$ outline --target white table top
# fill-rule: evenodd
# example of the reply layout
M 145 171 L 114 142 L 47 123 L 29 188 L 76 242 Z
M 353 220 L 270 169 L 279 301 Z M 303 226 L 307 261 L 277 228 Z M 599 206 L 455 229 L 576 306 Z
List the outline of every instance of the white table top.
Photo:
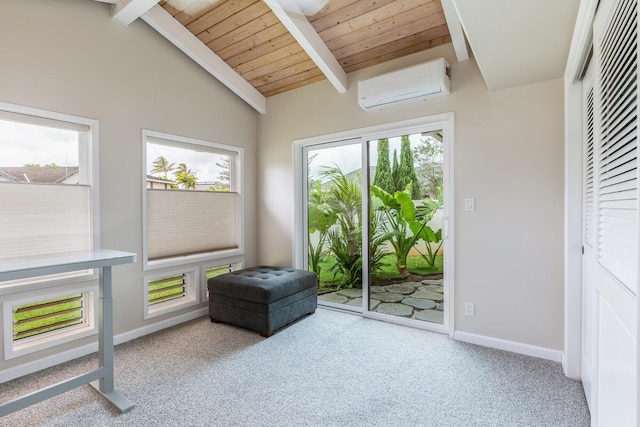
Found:
M 93 250 L 40 255 L 8 258 L 0 259 L 0 282 L 5 281 L 62 273 L 86 269 L 99 268 L 136 262 L 136 254 L 132 253 L 106 249 L 95 249 Z

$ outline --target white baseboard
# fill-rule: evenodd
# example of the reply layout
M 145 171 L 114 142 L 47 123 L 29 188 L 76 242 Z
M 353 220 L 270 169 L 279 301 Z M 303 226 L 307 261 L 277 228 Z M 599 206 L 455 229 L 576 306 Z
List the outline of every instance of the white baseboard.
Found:
M 512 352 L 553 361 L 561 363 L 563 358 L 563 352 L 559 350 L 555 350 L 511 341 L 464 332 L 456 331 L 454 334 L 454 339 L 465 342 Z
M 49 356 L 45 357 L 10 368 L 0 371 L 0 383 L 1 383 L 33 373 L 49 367 L 93 353 L 98 351 L 98 342 L 93 343 L 78 347 Z
M 25 363 L 11 368 L 0 371 L 0 383 L 24 376 L 58 364 L 66 362 L 98 351 L 98 342 L 89 344 L 65 351 L 30 362 Z M 178 316 L 174 317 L 114 336 L 114 345 L 118 345 L 149 334 L 186 322 L 203 316 L 209 313 L 206 307 Z
M 178 316 L 167 319 L 163 321 L 153 323 L 147 326 L 118 335 L 114 337 L 114 345 L 118 345 L 149 334 L 195 319 L 204 316 L 208 314 L 208 308 L 205 307 L 200 309 Z

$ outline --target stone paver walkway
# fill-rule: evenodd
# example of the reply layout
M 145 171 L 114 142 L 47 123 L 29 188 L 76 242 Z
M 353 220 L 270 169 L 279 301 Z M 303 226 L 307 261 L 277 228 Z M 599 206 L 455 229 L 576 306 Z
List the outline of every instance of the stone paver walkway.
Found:
M 382 286 L 372 286 L 370 306 L 372 311 L 381 313 L 410 318 L 436 323 L 443 324 L 443 279 L 426 279 L 419 282 L 406 282 Z M 320 300 L 355 306 L 362 307 L 362 289 L 345 289 L 317 296 Z

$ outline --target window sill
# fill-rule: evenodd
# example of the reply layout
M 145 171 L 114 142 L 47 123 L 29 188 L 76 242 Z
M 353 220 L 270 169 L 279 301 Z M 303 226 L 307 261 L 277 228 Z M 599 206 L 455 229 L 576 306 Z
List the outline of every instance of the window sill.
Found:
M 143 268 L 144 271 L 150 271 L 179 266 L 184 266 L 192 264 L 200 264 L 215 261 L 223 260 L 227 258 L 238 257 L 244 256 L 244 251 L 241 249 L 233 249 L 231 250 L 219 251 L 211 253 L 207 253 L 170 258 L 161 260 L 145 261 Z

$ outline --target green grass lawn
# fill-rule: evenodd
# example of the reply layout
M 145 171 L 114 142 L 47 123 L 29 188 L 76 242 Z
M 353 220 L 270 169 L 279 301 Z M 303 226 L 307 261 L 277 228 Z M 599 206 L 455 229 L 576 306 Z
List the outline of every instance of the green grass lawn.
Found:
M 82 322 L 82 305 L 81 294 L 74 294 L 68 296 L 21 305 L 14 307 L 13 322 L 13 326 L 14 340 L 20 339 L 50 331 L 58 329 L 62 327 L 74 325 Z
M 334 257 L 325 257 L 320 264 L 321 269 L 320 274 L 320 289 L 332 289 L 337 287 L 343 277 L 340 273 L 334 276 L 334 272 L 329 270 L 336 264 Z M 443 256 L 437 256 L 435 264 L 435 268 L 430 268 L 421 256 L 409 256 L 407 261 L 410 274 L 425 275 L 443 272 Z M 386 254 L 382 260 L 382 267 L 374 276 L 374 280 L 379 281 L 403 278 L 396 267 L 394 254 Z

